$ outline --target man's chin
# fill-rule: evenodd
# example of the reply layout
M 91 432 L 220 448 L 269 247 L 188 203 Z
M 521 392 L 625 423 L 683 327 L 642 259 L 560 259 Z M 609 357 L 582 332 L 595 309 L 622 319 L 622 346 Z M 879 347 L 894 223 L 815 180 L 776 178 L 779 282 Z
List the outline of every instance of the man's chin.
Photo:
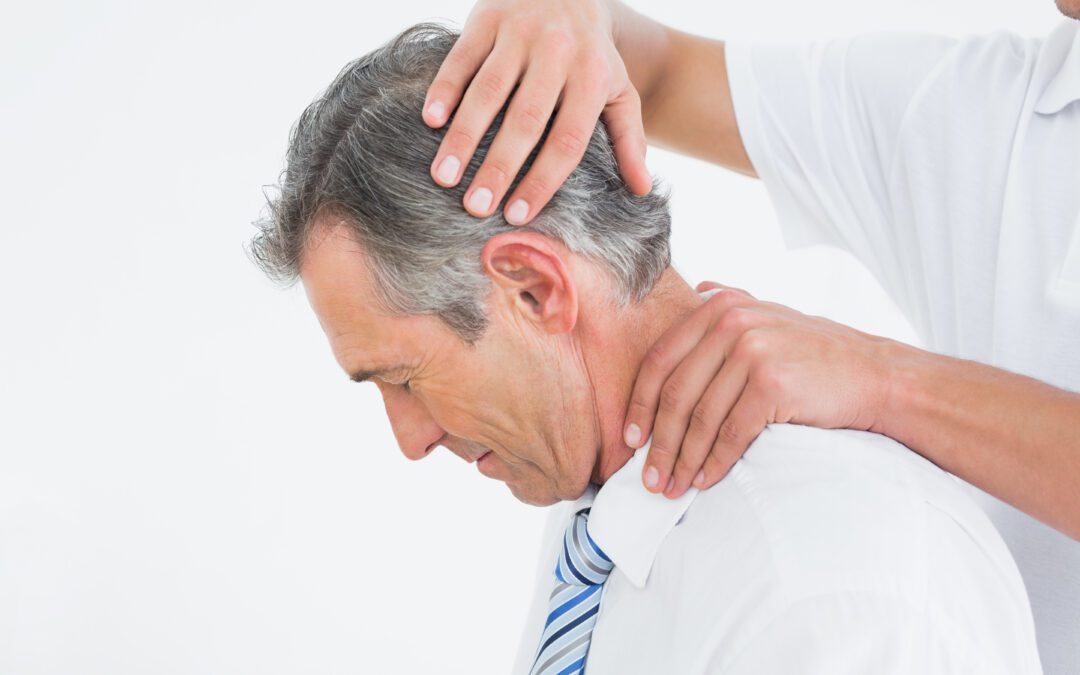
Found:
M 531 506 L 542 507 L 550 506 L 561 501 L 557 496 L 551 494 L 545 495 L 537 495 L 516 489 L 511 483 L 505 483 L 515 498 L 524 503 Z
M 1068 17 L 1074 19 L 1080 19 L 1080 0 L 1056 0 L 1056 3 L 1059 10 Z
M 584 494 L 589 484 L 587 480 L 580 486 L 576 485 L 569 487 L 545 484 L 541 486 L 519 486 L 508 480 L 503 482 L 511 492 L 519 501 L 532 506 L 543 507 L 550 506 L 563 501 L 575 501 Z

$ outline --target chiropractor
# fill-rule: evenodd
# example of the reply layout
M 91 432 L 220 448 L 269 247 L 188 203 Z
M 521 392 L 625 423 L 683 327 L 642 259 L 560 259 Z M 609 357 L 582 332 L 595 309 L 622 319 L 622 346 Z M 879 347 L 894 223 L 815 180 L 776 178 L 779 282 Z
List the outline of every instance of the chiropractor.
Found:
M 627 189 L 643 195 L 653 186 L 643 159 L 648 141 L 764 180 L 789 245 L 832 244 L 850 251 L 873 272 L 933 351 L 924 351 L 754 298 L 741 290 L 725 288 L 657 342 L 638 375 L 626 419 L 626 443 L 635 448 L 654 437 L 642 479 L 648 489 L 673 497 L 718 482 L 768 422 L 873 430 L 892 437 L 968 482 L 1013 551 L 1030 593 L 1047 673 L 1080 673 L 1080 145 L 1080 22 L 1070 19 L 1042 41 L 1001 34 L 959 41 L 935 36 L 886 35 L 783 48 L 717 41 L 674 31 L 612 0 L 480 0 L 428 92 L 422 115 L 431 127 L 450 125 L 430 170 L 437 184 L 455 186 L 497 111 L 510 101 L 504 125 L 464 194 L 464 208 L 479 217 L 501 208 L 509 223 L 527 225 L 574 168 L 598 117 L 606 122 Z M 511 191 L 514 178 L 547 129 L 547 135 L 530 169 Z M 1063 14 L 1080 17 L 1080 0 L 1057 0 Z

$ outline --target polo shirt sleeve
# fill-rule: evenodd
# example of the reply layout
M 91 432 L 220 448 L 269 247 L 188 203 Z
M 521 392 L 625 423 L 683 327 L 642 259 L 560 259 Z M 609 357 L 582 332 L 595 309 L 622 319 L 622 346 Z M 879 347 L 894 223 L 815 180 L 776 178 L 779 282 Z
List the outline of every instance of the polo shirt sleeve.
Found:
M 817 244 L 836 245 L 854 254 L 880 278 L 897 279 L 895 266 L 917 262 L 897 260 L 889 193 L 887 187 L 890 167 L 894 161 L 905 115 L 923 85 L 956 42 L 946 37 L 910 34 L 879 34 L 809 44 L 779 45 L 728 42 L 725 48 L 728 74 L 739 131 L 750 160 L 771 197 L 786 244 L 793 248 Z

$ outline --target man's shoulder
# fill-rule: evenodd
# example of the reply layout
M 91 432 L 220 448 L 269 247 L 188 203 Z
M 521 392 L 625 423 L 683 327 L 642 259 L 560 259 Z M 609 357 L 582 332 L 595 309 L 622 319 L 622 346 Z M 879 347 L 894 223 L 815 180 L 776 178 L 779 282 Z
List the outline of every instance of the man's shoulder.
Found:
M 881 435 L 851 430 L 826 430 L 794 425 L 769 425 L 721 483 L 699 495 L 676 530 L 689 547 L 727 546 L 734 539 L 770 573 L 776 585 L 791 595 L 810 595 L 861 590 L 924 597 L 931 576 L 942 576 L 944 566 L 977 563 L 1016 580 L 1014 563 L 990 522 L 965 493 L 959 482 L 903 445 Z M 935 552 L 943 546 L 961 552 L 965 561 L 943 561 Z
M 805 508 L 829 508 L 830 503 L 852 496 L 866 498 L 861 502 L 863 509 L 900 509 L 910 513 L 912 504 L 929 503 L 959 518 L 978 519 L 985 518 L 965 493 L 961 483 L 934 464 L 897 441 L 877 433 L 847 429 L 823 429 L 793 424 L 771 424 L 763 430 L 725 480 L 764 513 L 788 503 L 796 503 Z
M 729 489 L 737 490 L 765 513 L 792 501 L 809 508 L 820 503 L 824 507 L 835 500 L 853 494 L 866 497 L 864 508 L 882 509 L 908 506 L 914 501 L 932 501 L 944 509 L 968 511 L 968 504 L 974 509 L 969 515 L 977 518 L 977 510 L 964 493 L 958 482 L 938 467 L 900 443 L 881 434 L 847 429 L 823 429 L 793 424 L 772 424 L 765 428 L 725 479 Z M 904 496 L 899 503 L 893 499 Z M 834 495 L 823 500 L 822 495 Z
M 844 645 L 835 656 L 842 661 L 859 650 L 862 635 L 891 641 L 894 627 L 905 632 L 894 639 L 929 659 L 939 636 L 949 635 L 948 656 L 1034 654 L 1030 615 L 1019 574 L 993 529 L 954 479 L 895 441 L 874 434 L 777 425 L 767 427 L 723 481 L 698 495 L 659 547 L 644 587 L 638 589 L 618 568 L 608 581 L 590 656 L 596 666 L 633 663 L 636 667 L 618 672 L 719 672 L 737 655 L 766 643 L 797 648 L 800 639 L 820 628 Z M 1024 651 L 1010 645 L 1025 641 Z

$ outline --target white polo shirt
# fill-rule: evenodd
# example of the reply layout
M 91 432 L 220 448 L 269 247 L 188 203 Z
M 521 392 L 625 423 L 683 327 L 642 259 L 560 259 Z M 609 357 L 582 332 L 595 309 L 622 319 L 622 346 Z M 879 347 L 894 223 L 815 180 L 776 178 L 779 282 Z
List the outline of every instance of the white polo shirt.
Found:
M 648 492 L 639 480 L 648 448 L 643 448 L 600 489 L 552 509 L 538 571 L 534 599 L 513 673 L 528 674 L 546 616 L 562 534 L 573 513 L 591 504 L 588 532 L 616 565 L 605 584 L 586 664 L 587 675 L 865 675 L 1030 675 L 1040 672 L 1033 620 L 1021 577 L 1000 536 L 956 480 L 920 456 L 885 436 L 850 430 L 826 430 L 794 425 L 769 425 L 719 484 L 704 492 L 691 491 L 674 501 Z
M 1026 39 L 1003 33 L 961 40 L 919 35 L 879 35 L 797 46 L 727 43 L 727 64 L 737 120 L 749 157 L 769 192 L 789 245 L 830 244 L 850 251 L 867 266 L 914 325 L 928 349 L 1020 372 L 1065 389 L 1080 391 L 1080 23 L 1068 19 L 1046 39 Z M 1053 675 L 1080 673 L 1080 543 L 971 488 L 1010 548 L 1023 575 L 1032 603 L 1044 669 Z

